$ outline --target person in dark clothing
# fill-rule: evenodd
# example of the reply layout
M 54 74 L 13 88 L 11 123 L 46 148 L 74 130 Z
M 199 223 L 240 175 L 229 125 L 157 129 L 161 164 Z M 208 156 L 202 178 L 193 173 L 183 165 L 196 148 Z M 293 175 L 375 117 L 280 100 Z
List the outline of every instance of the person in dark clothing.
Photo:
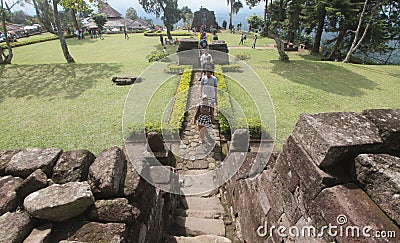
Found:
M 162 46 L 164 46 L 164 42 L 163 35 L 161 34 L 159 35 L 160 41 Z

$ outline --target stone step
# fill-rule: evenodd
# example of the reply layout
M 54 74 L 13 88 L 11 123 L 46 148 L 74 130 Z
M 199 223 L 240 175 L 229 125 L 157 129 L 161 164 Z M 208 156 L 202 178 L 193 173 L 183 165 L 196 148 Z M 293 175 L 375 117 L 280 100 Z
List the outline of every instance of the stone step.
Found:
M 199 211 L 215 210 L 224 213 L 224 208 L 223 208 L 219 199 L 215 197 L 211 197 L 207 198 L 194 196 L 190 196 L 183 199 L 182 200 L 183 206 L 184 204 L 185 209 L 189 209 Z
M 170 229 L 172 229 L 172 235 L 181 236 L 189 236 L 210 235 L 225 236 L 225 227 L 223 219 L 208 219 L 189 217 L 183 217 L 179 216 L 175 218 L 175 223 L 171 225 Z
M 232 241 L 227 238 L 219 236 L 211 235 L 201 235 L 203 236 L 189 237 L 182 237 L 175 236 L 170 238 L 172 239 L 167 240 L 166 243 L 173 243 L 171 242 L 180 243 L 231 243 Z

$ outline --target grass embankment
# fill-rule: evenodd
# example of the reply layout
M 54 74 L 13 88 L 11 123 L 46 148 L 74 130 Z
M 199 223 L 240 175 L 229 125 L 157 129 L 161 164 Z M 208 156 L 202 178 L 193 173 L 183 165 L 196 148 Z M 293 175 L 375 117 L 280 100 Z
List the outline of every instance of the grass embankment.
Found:
M 96 153 L 113 145 L 122 145 L 122 117 L 124 105 L 130 87 L 119 87 L 112 85 L 111 76 L 136 76 L 141 74 L 149 64 L 145 58 L 151 51 L 162 48 L 157 37 L 146 37 L 142 34 L 130 34 L 130 40 L 125 40 L 123 35 L 105 35 L 105 40 L 87 40 L 68 39 L 70 52 L 78 63 L 66 64 L 58 41 L 53 41 L 15 48 L 14 53 L 13 66 L 0 66 L 0 125 L 1 129 L 0 150 L 6 149 L 32 147 L 58 147 L 68 150 L 86 148 Z M 282 145 L 292 130 L 300 113 L 309 113 L 341 111 L 358 111 L 371 108 L 400 108 L 400 70 L 398 66 L 371 66 L 315 61 L 307 55 L 290 53 L 291 63 L 278 62 L 278 54 L 272 50 L 249 50 L 230 50 L 230 54 L 247 53 L 252 57 L 247 62 L 261 78 L 271 95 L 277 116 L 277 137 L 278 147 Z M 231 45 L 236 45 L 239 41 L 239 34 L 222 33 L 220 39 L 226 38 Z M 175 94 L 177 84 L 171 83 L 161 95 L 168 93 Z M 232 93 L 240 92 L 234 85 L 230 85 L 228 79 L 228 90 Z M 166 95 L 159 98 L 154 104 L 165 102 L 170 98 Z M 238 101 L 242 106 L 246 107 L 247 98 Z M 246 82 L 250 84 L 251 80 L 239 79 L 238 84 Z M 145 85 L 151 79 L 134 85 Z M 167 50 L 172 52 L 176 46 L 172 46 Z M 251 95 L 257 95 L 257 91 L 252 91 Z

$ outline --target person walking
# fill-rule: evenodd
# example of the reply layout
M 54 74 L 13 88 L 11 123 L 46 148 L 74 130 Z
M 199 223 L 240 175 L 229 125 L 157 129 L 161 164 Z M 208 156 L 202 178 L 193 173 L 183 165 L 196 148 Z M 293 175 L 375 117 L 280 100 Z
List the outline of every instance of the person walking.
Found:
M 212 124 L 215 123 L 214 113 L 214 109 L 207 96 L 208 95 L 203 95 L 201 103 L 196 107 L 196 109 L 194 117 L 194 123 L 196 123 L 198 127 L 199 135 L 199 143 L 201 144 L 205 142 L 205 139 L 207 128 L 212 128 Z
M 242 32 L 240 39 L 239 45 L 244 45 L 244 35 Z
M 164 46 L 164 42 L 163 35 L 161 34 L 159 35 L 160 41 L 162 46 Z
M 255 49 L 257 40 L 257 35 L 255 35 L 253 39 L 253 41 L 252 48 Z
M 125 26 L 123 30 L 124 32 L 124 38 L 128 40 L 129 40 L 129 38 L 126 27 Z
M 215 105 L 217 100 L 217 93 L 218 81 L 216 77 L 212 75 L 212 70 L 206 70 L 206 76 L 202 77 L 202 78 L 200 82 L 200 87 L 201 91 L 200 93 L 201 97 L 206 96 L 207 96 L 208 100 L 209 100 L 210 104 Z

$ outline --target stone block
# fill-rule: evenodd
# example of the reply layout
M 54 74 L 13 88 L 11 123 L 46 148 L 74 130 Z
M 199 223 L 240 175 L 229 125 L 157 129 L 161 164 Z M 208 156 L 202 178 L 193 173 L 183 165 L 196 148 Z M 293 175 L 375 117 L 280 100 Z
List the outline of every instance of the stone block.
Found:
M 249 142 L 250 138 L 249 131 L 246 129 L 236 129 L 234 133 L 232 139 L 230 150 L 230 152 L 248 152 L 249 150 Z
M 127 237 L 127 229 L 125 224 L 117 223 L 109 223 L 105 224 L 94 222 L 87 222 L 67 221 L 62 223 L 56 224 L 54 228 L 54 232 L 52 236 L 51 242 L 57 242 L 65 240 L 67 241 L 90 242 L 97 242 L 120 243 L 124 243 L 128 241 Z
M 300 182 L 304 185 L 307 190 L 307 193 L 313 198 L 324 188 L 336 185 L 342 181 L 346 182 L 352 179 L 347 170 L 340 174 L 338 173 L 334 176 L 331 175 L 318 168 L 309 155 L 303 148 L 294 136 L 290 136 L 287 141 L 285 145 L 285 152 L 280 155 L 280 157 L 283 156 L 281 160 L 285 160 L 293 166 L 293 170 L 298 176 Z M 289 181 L 290 186 L 289 187 L 292 191 L 294 184 L 298 183 L 295 181 Z M 279 169 L 279 166 L 276 168 Z M 282 172 L 282 169 L 279 170 Z
M 105 223 L 131 223 L 138 219 L 140 213 L 139 209 L 129 204 L 128 200 L 124 198 L 117 198 L 119 199 L 103 200 L 99 200 L 94 203 L 85 213 L 90 221 L 93 221 Z
M 125 170 L 126 162 L 125 154 L 118 147 L 114 147 L 103 151 L 99 155 L 89 168 L 89 177 L 88 181 L 91 187 L 91 189 L 97 200 L 106 198 L 117 197 L 123 182 L 123 174 Z
M 88 180 L 87 179 L 89 167 L 95 160 L 95 156 L 91 152 L 87 150 L 79 150 L 77 151 L 64 152 L 60 157 L 53 169 L 53 173 L 52 180 L 56 183 L 60 184 L 64 184 L 70 182 L 76 182 Z
M 38 190 L 45 188 L 48 184 L 46 174 L 41 170 L 39 169 L 35 171 L 30 175 L 22 182 L 20 187 L 16 190 L 18 196 L 22 199 L 23 199 L 30 194 Z
M 355 166 L 358 183 L 360 186 L 383 211 L 394 221 L 400 226 L 400 158 L 388 155 L 371 155 L 364 154 L 357 157 Z
M 0 243 L 16 243 L 21 242 L 28 236 L 31 231 L 33 227 L 32 222 L 29 216 L 26 212 L 16 212 L 12 213 L 8 212 L 0 217 Z
M 5 173 L 6 167 L 9 162 L 13 156 L 19 152 L 21 150 L 9 150 L 5 151 L 1 151 L 0 154 L 0 176 L 4 176 L 6 175 Z
M 160 135 L 156 132 L 150 132 L 148 135 L 147 140 L 149 147 L 150 148 L 152 152 L 160 152 L 165 151 L 163 140 L 162 141 L 161 135 Z
M 45 224 L 47 225 L 42 225 L 33 229 L 31 233 L 29 235 L 24 241 L 23 243 L 50 243 L 50 239 L 53 226 L 52 224 Z
M 23 150 L 14 155 L 7 165 L 6 168 L 6 173 L 11 175 L 16 176 L 23 178 L 26 178 L 37 169 L 41 169 L 48 177 L 51 176 L 53 167 L 62 152 L 61 149 L 52 148 L 46 149 L 35 148 Z
M 338 234 L 335 238 L 337 242 L 369 242 L 373 241 L 378 242 L 389 242 L 390 239 L 375 239 L 363 233 L 364 227 L 369 227 L 372 229 L 367 234 L 372 234 L 378 230 L 381 231 L 390 231 L 395 232 L 396 235 L 400 235 L 400 230 L 381 210 L 368 196 L 365 192 L 360 189 L 356 184 L 345 184 L 325 189 L 319 194 L 315 201 L 320 213 L 328 224 L 338 227 L 336 231 Z M 343 234 L 340 234 L 340 228 L 343 227 Z
M 1 177 L 0 180 L 0 215 L 4 214 L 4 213 L 13 211 L 17 208 L 18 204 L 18 199 L 16 191 L 20 186 L 21 185 L 23 180 L 21 178 L 9 176 L 5 176 L 7 177 Z
M 292 136 L 299 142 L 315 164 L 325 171 L 338 171 L 351 168 L 354 158 L 359 154 L 377 151 L 382 145 L 382 140 L 380 136 L 378 128 L 369 120 L 364 116 L 353 113 L 323 113 L 312 115 L 302 114 L 297 123 Z
M 52 221 L 59 222 L 76 217 L 85 211 L 88 207 L 94 203 L 94 197 L 87 182 L 72 182 L 62 185 L 55 184 L 44 189 L 35 192 L 27 196 L 24 201 L 24 207 L 29 213 L 31 215 L 37 218 Z
M 390 153 L 399 156 L 400 154 L 400 109 L 379 109 L 375 110 L 366 110 L 361 113 L 374 123 L 378 127 L 383 143 L 382 152 L 386 153 Z

